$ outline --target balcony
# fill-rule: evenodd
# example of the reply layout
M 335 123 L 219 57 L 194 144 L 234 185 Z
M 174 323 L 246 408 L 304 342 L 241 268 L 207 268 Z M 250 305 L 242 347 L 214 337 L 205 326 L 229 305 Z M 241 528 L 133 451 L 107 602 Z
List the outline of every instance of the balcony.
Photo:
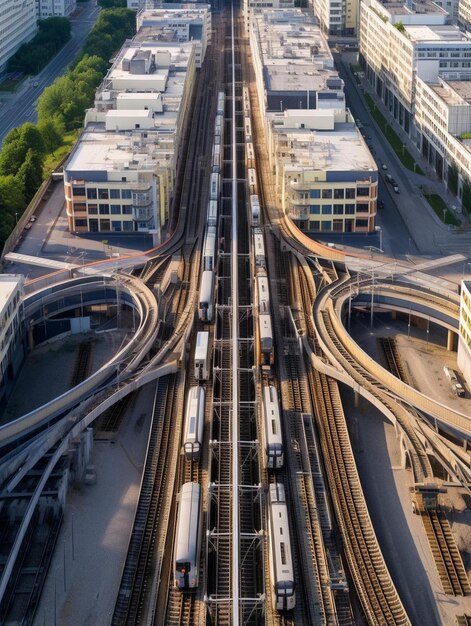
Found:
M 133 205 L 133 220 L 136 221 L 149 221 L 153 219 L 153 211 L 152 207 L 143 208 L 135 207 Z

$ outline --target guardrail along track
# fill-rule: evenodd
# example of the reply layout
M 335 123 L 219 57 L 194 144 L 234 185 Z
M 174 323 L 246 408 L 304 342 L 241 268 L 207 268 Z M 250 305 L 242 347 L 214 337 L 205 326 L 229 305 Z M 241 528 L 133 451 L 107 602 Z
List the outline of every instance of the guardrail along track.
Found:
M 179 438 L 175 443 L 174 434 L 180 431 L 174 427 L 171 408 L 174 402 L 177 388 L 177 376 L 169 376 L 159 380 L 156 389 L 151 429 L 138 504 L 116 604 L 112 620 L 112 626 L 120 626 L 125 624 L 136 625 L 140 623 L 147 586 L 152 576 L 156 558 L 154 551 L 157 521 L 162 523 L 161 509 L 170 505 L 164 498 L 168 495 L 165 488 L 167 474 L 169 470 L 171 448 L 178 444 Z
M 466 614 L 465 615 L 457 616 L 456 621 L 456 626 L 471 626 L 471 616 Z
M 313 396 L 316 400 L 317 418 L 326 468 L 329 476 L 329 483 L 338 521 L 344 541 L 345 551 L 350 571 L 368 624 L 386 626 L 401 626 L 410 624 L 385 563 L 368 513 L 354 459 L 337 384 L 318 372 L 313 371 L 310 377 Z
M 471 586 L 460 553 L 453 536 L 448 520 L 442 511 L 438 510 L 425 509 L 421 511 L 421 516 L 430 545 L 442 586 L 445 593 L 452 595 L 468 595 L 471 591 Z

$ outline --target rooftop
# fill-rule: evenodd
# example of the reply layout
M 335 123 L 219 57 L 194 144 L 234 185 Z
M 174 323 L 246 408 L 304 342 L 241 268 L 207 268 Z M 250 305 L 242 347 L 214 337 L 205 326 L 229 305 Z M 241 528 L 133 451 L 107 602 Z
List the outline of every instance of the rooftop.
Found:
M 20 275 L 8 274 L 0 274 L 0 309 L 6 304 L 11 296 L 18 287 L 22 287 L 24 280 L 24 276 Z
M 323 171 L 327 170 L 340 171 L 377 171 L 377 166 L 359 131 L 353 122 L 336 123 L 334 130 L 313 130 L 302 128 L 296 128 L 278 127 L 277 132 L 288 140 L 289 148 L 283 147 L 283 151 L 286 155 L 285 167 L 288 161 L 288 169 L 299 171 L 303 169 Z M 294 117 L 293 126 L 296 122 L 296 115 L 301 115 L 303 111 L 287 111 L 290 117 Z M 282 114 L 273 114 L 272 119 L 280 118 Z
M 434 91 L 445 103 L 451 106 L 456 105 L 467 105 L 471 104 L 471 76 L 469 80 L 448 80 L 444 77 L 440 77 L 438 83 L 427 83 L 428 87 Z
M 412 1 L 407 3 L 403 1 L 389 1 L 385 0 L 379 3 L 392 15 L 411 15 L 424 14 L 422 15 L 431 14 L 443 14 L 447 12 L 442 8 L 440 7 L 431 0 L 419 1 Z
M 157 21 L 162 21 L 166 20 L 183 22 L 200 21 L 210 12 L 210 4 L 181 4 L 163 3 L 159 9 L 144 9 L 138 13 L 137 20 L 137 25 L 138 29 L 143 25 Z
M 438 42 L 443 43 L 448 42 L 467 43 L 469 46 L 470 40 L 469 35 L 459 30 L 458 26 L 448 25 L 438 25 L 434 26 L 424 25 L 409 25 L 405 24 L 404 27 L 406 34 L 411 41 L 416 43 L 425 42 Z
M 335 69 L 332 56 L 323 34 L 310 13 L 297 9 L 287 9 L 285 10 L 267 10 L 260 14 L 254 14 L 254 28 L 257 34 L 267 90 L 278 91 L 304 91 L 308 90 L 318 91 L 324 88 L 327 79 L 339 76 Z

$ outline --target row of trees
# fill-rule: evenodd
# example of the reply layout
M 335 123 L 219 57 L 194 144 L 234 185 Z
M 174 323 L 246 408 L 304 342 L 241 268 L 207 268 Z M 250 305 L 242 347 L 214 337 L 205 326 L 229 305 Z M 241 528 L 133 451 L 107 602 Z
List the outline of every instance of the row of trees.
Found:
M 78 128 L 82 125 L 84 112 L 92 103 L 95 91 L 106 73 L 109 60 L 126 38 L 132 37 L 135 31 L 135 12 L 125 9 L 109 9 L 101 12 L 97 21 L 86 41 L 81 56 L 74 66 L 63 76 L 56 79 L 50 87 L 46 88 L 38 101 L 37 109 L 39 122 L 52 118 L 58 120 L 64 127 L 68 131 Z
M 39 73 L 64 45 L 70 39 L 71 33 L 71 28 L 69 20 L 63 17 L 52 17 L 45 20 L 38 21 L 38 32 L 30 42 L 22 44 L 16 52 L 9 60 L 7 66 L 7 71 L 14 72 L 21 72 L 25 74 L 35 74 Z
M 64 134 L 82 126 L 85 110 L 93 103 L 94 93 L 107 71 L 110 59 L 126 38 L 132 37 L 135 31 L 135 12 L 125 9 L 119 8 L 102 11 L 86 41 L 81 55 L 69 69 L 65 75 L 57 78 L 52 85 L 45 89 L 38 101 L 37 109 L 38 115 L 38 125 L 27 123 L 9 132 L 4 141 L 0 156 L 0 245 L 2 246 L 14 227 L 18 216 L 22 214 L 44 179 L 44 166 L 46 155 L 51 154 L 64 143 Z

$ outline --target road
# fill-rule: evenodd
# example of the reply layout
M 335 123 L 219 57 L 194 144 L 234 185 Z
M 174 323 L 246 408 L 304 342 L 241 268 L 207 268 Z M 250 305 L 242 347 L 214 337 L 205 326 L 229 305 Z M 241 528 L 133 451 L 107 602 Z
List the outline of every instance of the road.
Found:
M 70 40 L 64 47 L 37 76 L 26 80 L 24 86 L 14 95 L 6 100 L 0 109 L 0 144 L 2 144 L 7 133 L 12 129 L 26 122 L 35 122 L 37 118 L 36 111 L 36 103 L 44 88 L 50 85 L 56 78 L 64 73 L 71 62 L 78 54 L 81 49 L 88 34 L 97 18 L 100 8 L 96 6 L 95 0 L 89 0 L 88 3 L 79 3 L 75 18 L 71 18 L 72 35 Z M 37 82 L 36 88 L 32 85 Z

